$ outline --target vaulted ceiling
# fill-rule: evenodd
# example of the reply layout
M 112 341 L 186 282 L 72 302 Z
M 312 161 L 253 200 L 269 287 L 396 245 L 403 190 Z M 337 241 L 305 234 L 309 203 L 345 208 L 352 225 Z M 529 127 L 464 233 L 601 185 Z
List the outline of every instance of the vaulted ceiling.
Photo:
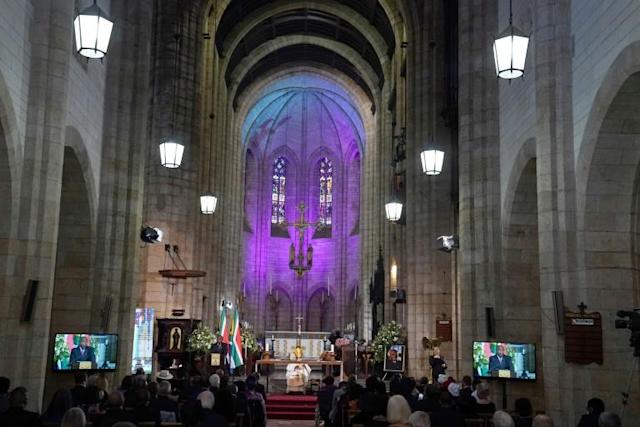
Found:
M 235 84 L 234 105 L 238 98 L 251 84 L 274 68 L 281 67 L 285 64 L 324 65 L 338 70 L 362 88 L 375 106 L 373 91 L 385 85 L 385 65 L 392 56 L 396 48 L 396 39 L 391 22 L 379 0 L 333 0 L 315 1 L 293 0 L 232 0 L 223 12 L 216 30 L 215 39 L 216 48 L 225 65 L 223 69 L 227 86 Z

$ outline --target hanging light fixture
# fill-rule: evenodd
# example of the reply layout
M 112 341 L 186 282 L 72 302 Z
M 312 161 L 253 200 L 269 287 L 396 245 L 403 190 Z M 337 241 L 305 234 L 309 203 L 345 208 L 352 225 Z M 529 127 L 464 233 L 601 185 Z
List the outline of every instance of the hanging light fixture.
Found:
M 445 152 L 434 148 L 429 148 L 421 152 L 420 157 L 421 157 L 422 171 L 427 175 L 439 175 L 442 171 L 444 156 Z
M 162 166 L 172 169 L 181 167 L 184 150 L 184 145 L 180 143 L 176 137 L 177 106 L 178 94 L 178 82 L 181 75 L 180 71 L 181 57 L 181 38 L 182 30 L 181 21 L 182 17 L 179 0 L 176 0 L 176 31 L 174 36 L 176 47 L 175 51 L 174 72 L 173 105 L 171 127 L 171 137 L 166 139 L 159 145 L 161 161 Z
M 386 216 L 387 220 L 394 222 L 396 222 L 400 220 L 402 213 L 403 205 L 398 198 L 394 196 L 391 201 L 385 204 L 385 208 Z
M 504 79 L 515 79 L 524 75 L 524 70 L 529 41 L 529 37 L 513 25 L 512 10 L 512 0 L 509 0 L 509 26 L 495 38 L 493 46 L 495 64 L 497 76 Z
M 113 26 L 113 22 L 108 17 L 104 11 L 96 4 L 96 0 L 94 0 L 92 5 L 77 13 L 74 22 L 74 29 L 77 53 L 90 59 L 101 59 L 106 55 Z
M 424 174 L 434 176 L 439 175 L 442 171 L 445 152 L 437 148 L 434 136 L 436 132 L 437 123 L 436 119 L 437 99 L 435 95 L 436 91 L 436 72 L 435 49 L 435 43 L 432 46 L 432 70 L 431 74 L 432 90 L 432 108 L 431 127 L 432 136 L 431 141 L 427 148 L 420 153 L 421 166 Z M 434 28 L 436 28 L 434 22 Z
M 209 192 L 204 192 L 200 197 L 200 205 L 201 213 L 206 215 L 210 215 L 214 213 L 217 205 L 217 197 Z
M 167 140 L 159 145 L 161 161 L 162 166 L 166 167 L 171 169 L 180 167 L 184 151 L 184 146 L 181 144 L 172 140 Z
M 200 195 L 200 210 L 203 215 L 211 215 L 215 212 L 218 200 L 216 196 L 209 191 L 207 191 Z M 214 138 L 214 121 L 215 115 L 212 113 L 209 114 L 210 122 L 210 139 L 206 145 L 207 153 L 205 157 L 206 165 L 206 185 L 209 186 L 210 184 L 211 155 Z M 215 35 L 215 26 L 213 32 Z M 216 15 L 214 10 L 214 17 Z M 213 39 L 209 39 L 213 42 Z

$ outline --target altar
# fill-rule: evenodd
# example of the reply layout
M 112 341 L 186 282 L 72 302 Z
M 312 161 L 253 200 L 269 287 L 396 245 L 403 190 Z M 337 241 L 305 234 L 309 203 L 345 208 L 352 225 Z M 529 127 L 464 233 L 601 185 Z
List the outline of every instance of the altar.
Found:
M 328 340 L 330 332 L 308 332 L 286 331 L 265 331 L 265 343 L 269 351 L 273 351 L 273 357 L 276 359 L 283 359 L 287 360 L 294 351 L 299 341 L 303 351 L 303 359 L 311 359 L 318 360 L 325 349 L 325 341 L 328 351 L 330 344 Z

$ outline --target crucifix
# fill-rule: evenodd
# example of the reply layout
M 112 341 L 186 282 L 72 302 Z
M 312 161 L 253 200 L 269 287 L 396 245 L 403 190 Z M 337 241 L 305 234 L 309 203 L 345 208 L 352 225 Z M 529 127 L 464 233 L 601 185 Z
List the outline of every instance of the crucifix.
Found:
M 298 218 L 295 222 L 291 223 L 285 221 L 280 225 L 285 228 L 290 226 L 294 227 L 297 232 L 298 246 L 296 254 L 295 244 L 292 242 L 289 249 L 289 267 L 296 272 L 297 278 L 302 278 L 306 272 L 311 269 L 313 260 L 313 248 L 311 244 L 308 245 L 305 254 L 304 245 L 305 233 L 308 228 L 311 228 L 315 230 L 323 227 L 325 225 L 320 221 L 310 223 L 305 220 L 305 213 L 306 207 L 303 201 L 298 205 L 297 209 L 300 214 Z M 306 254 L 306 263 L 305 260 L 305 256 Z

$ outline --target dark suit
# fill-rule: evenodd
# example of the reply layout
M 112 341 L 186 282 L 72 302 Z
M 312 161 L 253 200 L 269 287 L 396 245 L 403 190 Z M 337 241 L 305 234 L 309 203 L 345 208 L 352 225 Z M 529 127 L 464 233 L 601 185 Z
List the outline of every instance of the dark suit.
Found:
M 69 366 L 72 368 L 76 368 L 76 363 L 88 361 L 92 363 L 92 368 L 96 368 L 96 358 L 95 353 L 93 348 L 88 346 L 82 349 L 79 345 L 71 350 L 69 361 Z
M 437 383 L 439 374 L 446 374 L 446 368 L 442 365 L 446 365 L 444 359 L 438 357 L 430 356 L 429 359 L 429 363 L 432 369 L 432 377 L 433 383 Z
M 399 360 L 393 361 L 391 359 L 387 359 L 384 368 L 389 371 L 395 371 L 399 372 L 403 371 L 403 366 L 402 361 Z
M 73 406 L 80 406 L 84 405 L 88 403 L 87 388 L 82 385 L 75 385 L 70 391 L 72 396 Z
M 42 423 L 38 414 L 33 412 L 27 411 L 20 407 L 10 407 L 4 414 L 0 415 L 0 426 L 41 427 Z
M 501 361 L 496 354 L 489 357 L 489 373 L 491 374 L 500 370 L 508 370 L 514 374 L 514 370 L 511 357 L 506 355 L 502 356 Z
M 227 427 L 227 421 L 225 417 L 208 409 L 202 409 L 200 416 L 200 425 L 203 427 Z

